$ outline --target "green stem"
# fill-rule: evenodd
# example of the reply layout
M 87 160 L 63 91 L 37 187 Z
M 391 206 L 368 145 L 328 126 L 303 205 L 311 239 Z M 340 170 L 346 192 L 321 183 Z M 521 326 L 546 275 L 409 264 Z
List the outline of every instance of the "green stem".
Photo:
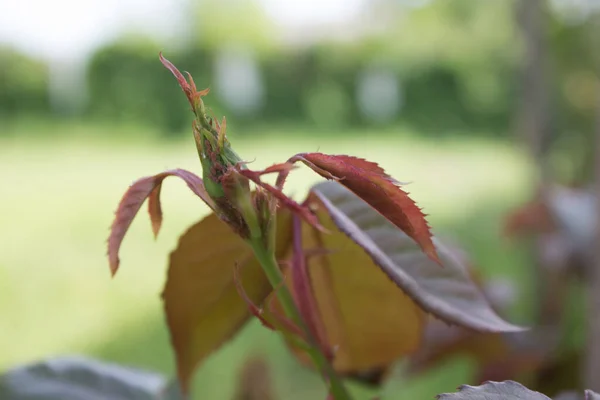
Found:
M 350 395 L 322 352 L 316 347 L 314 338 L 304 322 L 294 302 L 292 295 L 286 286 L 282 285 L 283 277 L 272 251 L 268 251 L 260 238 L 252 238 L 250 241 L 251 246 L 269 281 L 274 288 L 278 288 L 276 294 L 287 316 L 291 318 L 307 335 L 309 342 L 307 352 L 314 363 L 324 376 L 329 377 L 331 393 L 336 400 L 351 400 Z
M 304 322 L 287 287 L 281 283 L 284 279 L 275 257 L 275 237 L 269 237 L 266 244 L 255 211 L 249 196 L 242 195 L 238 199 L 238 203 L 250 230 L 250 235 L 248 242 L 273 288 L 277 288 L 276 294 L 286 314 L 306 335 L 308 342 L 307 352 L 315 365 L 322 374 L 329 379 L 330 391 L 335 400 L 352 400 L 347 390 L 329 363 L 327 359 L 319 349 L 311 332 Z M 273 216 L 271 231 L 276 230 L 276 215 Z

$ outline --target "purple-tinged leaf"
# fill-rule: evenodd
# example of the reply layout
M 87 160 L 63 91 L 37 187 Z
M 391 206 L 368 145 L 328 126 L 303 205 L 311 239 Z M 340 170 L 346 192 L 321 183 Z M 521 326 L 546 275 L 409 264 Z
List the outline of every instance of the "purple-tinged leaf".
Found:
M 145 200 L 149 197 L 149 212 L 154 234 L 157 235 L 161 225 L 162 219 L 162 211 L 159 198 L 160 194 L 162 181 L 169 176 L 176 176 L 185 181 L 190 190 L 204 201 L 210 208 L 215 209 L 213 202 L 206 191 L 204 187 L 202 179 L 187 170 L 179 169 L 174 169 L 163 172 L 156 175 L 142 178 L 136 181 L 131 185 L 123 196 L 118 206 L 108 240 L 108 253 L 110 269 L 113 276 L 117 271 L 120 263 L 118 252 L 124 237 L 132 222 Z
M 585 390 L 585 400 L 600 400 L 600 394 L 597 393 L 591 390 Z
M 506 322 L 493 311 L 484 296 L 470 279 L 466 268 L 435 237 L 433 240 L 445 268 L 440 268 L 438 264 L 425 255 L 411 238 L 357 196 L 337 182 L 324 182 L 312 187 L 312 195 L 317 197 L 326 209 L 337 227 L 362 248 L 383 271 L 393 281 L 424 310 L 449 323 L 485 332 L 505 332 L 520 331 L 524 329 Z
M 563 391 L 554 396 L 553 400 L 587 400 L 579 393 L 575 391 Z
M 522 400 L 551 400 L 550 398 L 538 392 L 532 391 L 519 383 L 512 381 L 497 382 L 489 381 L 480 386 L 461 385 L 457 393 L 447 393 L 436 396 L 437 400 L 505 400 L 509 399 Z
M 178 388 L 164 376 L 156 373 L 78 356 L 63 356 L 56 358 L 48 359 L 25 365 L 15 367 L 2 373 L 0 377 L 0 399 L 7 400 L 79 400 L 83 399 L 106 400 L 185 400 Z

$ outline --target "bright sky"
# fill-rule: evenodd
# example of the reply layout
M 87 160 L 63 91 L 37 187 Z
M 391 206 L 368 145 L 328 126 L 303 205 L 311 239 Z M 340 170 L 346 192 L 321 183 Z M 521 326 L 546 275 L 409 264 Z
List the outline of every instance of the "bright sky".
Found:
M 9 43 L 17 46 L 28 53 L 44 57 L 67 58 L 81 56 L 97 45 L 118 35 L 120 30 L 138 28 L 148 31 L 150 26 L 160 34 L 169 32 L 182 18 L 184 0 L 0 0 L 0 43 Z M 363 0 L 259 0 L 271 17 L 281 26 L 302 24 L 309 22 L 335 22 L 351 17 L 358 11 Z

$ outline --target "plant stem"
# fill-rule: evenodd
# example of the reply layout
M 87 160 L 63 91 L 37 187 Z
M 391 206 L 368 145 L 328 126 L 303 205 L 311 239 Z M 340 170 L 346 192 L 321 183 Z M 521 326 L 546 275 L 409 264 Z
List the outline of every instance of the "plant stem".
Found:
M 322 352 L 317 348 L 312 334 L 308 329 L 301 316 L 294 302 L 292 295 L 286 286 L 282 285 L 283 277 L 280 270 L 273 253 L 267 250 L 261 240 L 251 239 L 250 243 L 256 256 L 273 288 L 278 288 L 276 294 L 287 316 L 291 318 L 307 335 L 309 342 L 307 352 L 314 363 L 324 376 L 328 377 L 330 385 L 331 393 L 336 400 L 351 400 L 350 395 Z
M 315 365 L 323 375 L 329 379 L 330 393 L 335 400 L 352 400 L 347 390 L 317 345 L 312 333 L 308 328 L 296 306 L 293 298 L 286 285 L 282 284 L 284 279 L 275 257 L 276 213 L 272 216 L 272 226 L 266 244 L 250 196 L 241 195 L 238 199 L 241 209 L 250 231 L 248 242 L 274 290 L 287 316 L 305 333 L 308 343 L 306 351 Z

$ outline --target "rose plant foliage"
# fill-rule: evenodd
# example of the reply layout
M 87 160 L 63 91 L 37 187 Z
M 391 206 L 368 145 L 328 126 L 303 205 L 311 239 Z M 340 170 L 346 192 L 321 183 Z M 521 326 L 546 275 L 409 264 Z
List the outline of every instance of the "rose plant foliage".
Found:
M 467 385 L 462 385 L 457 393 L 444 393 L 435 397 L 439 400 L 501 400 L 505 399 L 534 400 L 551 400 L 550 398 L 541 393 L 530 390 L 524 386 L 514 381 L 508 381 L 500 382 L 488 381 L 481 385 L 476 387 Z M 579 393 L 571 392 L 566 392 L 562 393 L 553 400 L 565 400 L 569 399 L 578 400 L 596 400 L 600 398 L 600 395 L 590 390 L 585 390 L 582 397 Z
M 181 386 L 187 392 L 195 368 L 209 355 L 232 337 L 254 314 L 265 327 L 282 333 L 295 356 L 302 362 L 317 368 L 328 384 L 331 398 L 349 398 L 340 382 L 342 377 L 355 376 L 363 371 L 386 368 L 400 358 L 416 352 L 420 347 L 430 315 L 448 324 L 480 332 L 515 332 L 523 329 L 505 321 L 494 312 L 456 253 L 434 237 L 422 211 L 394 179 L 375 163 L 354 156 L 303 152 L 263 170 L 252 170 L 234 151 L 226 135 L 226 120 L 219 121 L 208 115 L 202 98 L 208 94 L 208 89 L 198 91 L 190 74 L 184 75 L 160 54 L 160 61 L 176 78 L 187 98 L 195 117 L 192 128 L 202 168 L 202 177 L 181 169 L 170 170 L 136 180 L 124 194 L 118 206 L 108 241 L 109 266 L 113 276 L 119 268 L 119 247 L 132 221 L 146 200 L 154 235 L 159 234 L 162 218 L 160 198 L 162 181 L 167 177 L 176 176 L 183 180 L 192 192 L 211 208 L 212 213 L 189 228 L 180 238 L 177 247 L 170 255 L 167 279 L 162 296 Z M 300 162 L 328 180 L 313 187 L 303 202 L 297 202 L 283 192 L 286 179 Z M 275 184 L 266 183 L 262 178 L 269 174 L 276 174 Z

